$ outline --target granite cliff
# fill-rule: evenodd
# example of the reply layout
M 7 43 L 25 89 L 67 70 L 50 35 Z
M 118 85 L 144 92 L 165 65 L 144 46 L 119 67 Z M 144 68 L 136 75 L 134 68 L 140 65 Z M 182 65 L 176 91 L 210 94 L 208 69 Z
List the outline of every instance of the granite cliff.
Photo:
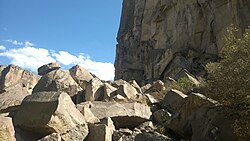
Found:
M 119 31 L 117 37 L 118 45 L 117 45 L 115 65 L 116 70 L 115 75 L 115 79 L 121 79 L 128 80 L 135 79 L 139 83 L 151 82 L 158 79 L 165 80 L 168 76 L 177 80 L 185 69 L 195 75 L 204 75 L 204 65 L 210 61 L 216 61 L 218 58 L 218 54 L 223 45 L 223 38 L 227 32 L 227 28 L 232 24 L 240 29 L 238 34 L 241 35 L 244 29 L 250 25 L 250 1 L 246 0 L 123 0 L 123 6 Z

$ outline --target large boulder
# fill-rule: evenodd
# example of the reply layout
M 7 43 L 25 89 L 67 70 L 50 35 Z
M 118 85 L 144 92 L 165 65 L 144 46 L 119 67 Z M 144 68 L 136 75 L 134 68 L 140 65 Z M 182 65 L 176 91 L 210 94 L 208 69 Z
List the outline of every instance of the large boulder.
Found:
M 14 128 L 12 123 L 12 119 L 8 117 L 4 117 L 0 116 L 0 140 L 3 141 L 16 141 L 15 137 L 15 133 Z
M 54 70 L 59 70 L 61 67 L 59 62 L 53 62 L 55 63 L 50 63 L 42 66 L 38 68 L 38 75 L 44 75 Z
M 188 96 L 180 91 L 174 89 L 170 89 L 172 90 L 168 91 L 163 100 L 162 102 L 161 100 L 161 106 L 166 109 L 172 113 L 174 113 L 178 112 L 178 111 L 181 107 L 185 98 Z
M 116 127 L 116 128 L 125 127 L 133 128 L 150 119 L 151 115 L 150 107 L 146 106 L 146 105 L 134 102 L 135 103 L 126 103 L 108 102 L 95 101 L 91 102 L 85 102 L 77 105 L 77 108 L 81 111 L 83 106 L 85 105 L 89 105 L 91 111 L 97 118 L 101 119 L 109 117 L 111 117 Z
M 116 91 L 118 89 L 112 86 L 112 85 L 108 83 L 104 83 L 104 100 L 109 100 L 115 96 L 116 95 Z
M 136 89 L 136 87 L 135 89 L 132 85 L 128 84 L 123 84 L 117 89 L 116 93 L 119 94 L 128 99 L 130 99 L 134 97 L 136 97 L 137 92 L 138 93 Z
M 78 103 L 83 101 L 84 100 L 84 96 L 82 90 L 82 89 L 74 80 L 71 76 L 69 71 L 65 70 L 54 70 L 43 76 L 41 78 L 38 82 L 36 86 L 34 88 L 32 93 L 47 91 L 62 91 L 67 93 L 73 98 L 75 103 Z
M 0 95 L 0 113 L 7 113 L 15 110 L 18 109 L 18 108 L 21 104 L 22 100 L 28 95 L 30 95 L 28 90 L 25 88 L 19 85 L 15 85 L 15 86 L 9 88 L 4 92 L 1 94 Z
M 114 129 L 115 131 L 114 126 L 112 120 L 109 118 L 105 119 L 106 121 L 106 123 L 96 124 L 90 124 L 89 127 L 89 132 L 90 132 L 86 140 L 87 141 L 112 141 L 112 136 Z
M 19 110 L 16 114 L 13 120 L 15 126 L 35 132 L 46 135 L 50 134 L 54 132 L 59 133 L 63 140 L 70 140 L 81 141 L 87 136 L 88 132 L 88 127 L 83 115 L 76 109 L 74 104 L 68 94 L 63 92 L 39 92 L 28 96 L 24 99 Z
M 0 76 L 0 93 L 6 91 L 7 88 L 12 87 L 16 85 L 19 85 L 23 87 L 30 92 L 31 94 L 32 90 L 37 83 L 40 78 L 41 77 L 37 75 L 21 68 L 17 66 L 13 65 L 10 65 L 6 67 L 2 67 L 2 70 Z
M 176 135 L 177 135 L 181 138 L 188 139 L 192 141 L 209 140 L 226 140 L 230 141 L 237 140 L 234 135 L 231 127 L 232 121 L 232 119 L 226 118 L 226 116 L 221 112 L 223 109 L 219 104 L 218 102 L 209 98 L 208 98 L 201 94 L 197 93 L 193 93 L 187 97 L 184 102 L 179 111 L 179 112 L 172 116 L 170 120 L 166 122 L 165 123 L 165 127 L 174 131 Z
M 85 100 L 88 101 L 93 101 L 97 100 L 100 101 L 104 99 L 104 88 L 103 83 L 100 79 L 96 77 L 96 78 L 91 79 L 89 83 L 87 84 L 85 92 Z
M 87 82 L 90 82 L 91 79 L 93 79 L 93 76 L 84 68 L 78 65 L 76 65 L 69 69 L 70 73 L 70 74 L 72 77 L 82 88 L 84 91 L 86 88 Z

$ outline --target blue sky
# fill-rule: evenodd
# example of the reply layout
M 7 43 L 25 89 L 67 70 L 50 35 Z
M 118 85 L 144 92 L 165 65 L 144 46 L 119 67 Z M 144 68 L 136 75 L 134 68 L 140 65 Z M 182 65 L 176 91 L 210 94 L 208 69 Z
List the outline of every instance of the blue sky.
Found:
M 71 0 L 0 0 L 0 64 L 6 64 L 13 63 L 30 70 L 35 71 L 38 66 L 44 63 L 49 63 L 49 61 L 59 61 L 65 69 L 76 64 L 81 64 L 89 70 L 95 73 L 100 73 L 100 77 L 104 79 L 110 79 L 113 75 L 114 68 L 110 65 L 114 63 L 115 54 L 116 38 L 119 25 L 121 12 L 122 0 Z M 99 70 L 108 68 L 106 70 Z

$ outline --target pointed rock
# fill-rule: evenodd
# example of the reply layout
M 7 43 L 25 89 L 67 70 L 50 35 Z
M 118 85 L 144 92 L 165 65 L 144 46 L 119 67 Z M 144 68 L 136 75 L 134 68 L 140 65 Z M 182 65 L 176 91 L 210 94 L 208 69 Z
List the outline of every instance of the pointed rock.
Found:
M 102 81 L 98 78 L 92 78 L 94 79 L 90 79 L 92 80 L 87 84 L 85 92 L 85 100 L 88 101 L 95 101 L 95 100 L 99 101 L 103 100 L 104 96 L 104 89 Z
M 75 81 L 80 85 L 83 90 L 87 89 L 86 88 L 87 83 L 85 82 L 90 82 L 91 79 L 93 79 L 93 76 L 84 68 L 78 65 L 76 65 L 69 69 L 70 73 L 70 74 Z

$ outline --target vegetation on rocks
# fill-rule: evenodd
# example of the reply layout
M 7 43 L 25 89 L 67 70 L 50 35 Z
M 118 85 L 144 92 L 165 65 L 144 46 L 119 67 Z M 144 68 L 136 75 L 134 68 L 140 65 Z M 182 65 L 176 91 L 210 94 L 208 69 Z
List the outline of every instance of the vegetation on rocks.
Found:
M 227 114 L 229 118 L 235 119 L 234 122 L 233 127 L 236 135 L 243 139 L 249 139 L 250 135 L 249 129 L 250 127 L 250 66 L 250 29 L 246 29 L 246 31 L 240 39 L 234 34 L 238 31 L 232 27 L 228 31 L 228 35 L 225 39 L 225 45 L 220 54 L 221 60 L 216 63 L 210 63 L 207 65 L 208 77 L 207 87 L 206 91 L 209 96 L 217 100 L 226 107 L 225 113 Z

